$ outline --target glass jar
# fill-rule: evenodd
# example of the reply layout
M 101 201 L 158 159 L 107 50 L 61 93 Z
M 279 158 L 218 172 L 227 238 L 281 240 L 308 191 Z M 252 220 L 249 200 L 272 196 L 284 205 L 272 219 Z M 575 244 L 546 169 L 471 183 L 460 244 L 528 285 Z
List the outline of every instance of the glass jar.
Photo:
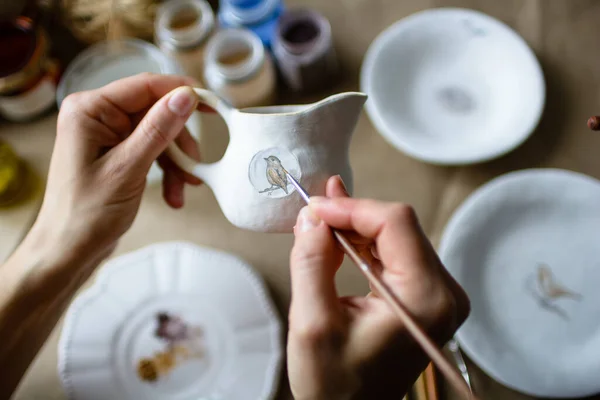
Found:
M 334 48 L 330 23 L 323 15 L 311 10 L 299 9 L 286 11 L 281 17 L 273 43 L 273 53 L 283 79 L 288 87 L 295 91 L 309 92 L 324 88 L 336 80 L 338 69 L 338 64 Z
M 0 207 L 9 205 L 18 200 L 23 192 L 26 185 L 26 179 L 25 168 L 22 162 L 7 143 L 0 141 Z
M 276 91 L 276 74 L 273 62 L 257 35 L 246 29 L 225 29 L 213 36 L 207 45 L 205 57 L 205 80 L 209 88 L 236 108 L 270 105 L 274 102 Z
M 176 59 L 186 73 L 201 82 L 203 78 L 203 66 L 204 48 L 208 38 L 214 30 L 215 18 L 212 8 L 205 0 L 173 0 L 164 3 L 159 7 L 155 24 L 155 39 L 156 43 L 164 53 Z
M 57 62 L 49 58 L 49 44 L 46 35 L 42 29 L 34 26 L 31 19 L 24 17 L 19 17 L 13 21 L 0 23 L 0 115 L 11 121 L 26 121 L 41 115 L 53 107 L 59 75 L 59 68 Z
M 262 41 L 266 47 L 270 49 L 279 18 L 284 9 L 284 5 L 282 0 L 221 0 L 220 7 L 218 15 L 220 24 L 224 27 L 243 27 L 252 30 Z

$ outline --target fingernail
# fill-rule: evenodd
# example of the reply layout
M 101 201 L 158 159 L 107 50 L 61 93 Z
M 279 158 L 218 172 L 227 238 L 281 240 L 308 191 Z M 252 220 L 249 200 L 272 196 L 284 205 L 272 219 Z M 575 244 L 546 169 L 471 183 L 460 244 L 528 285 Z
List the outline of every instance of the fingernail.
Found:
M 198 98 L 196 94 L 191 88 L 186 86 L 176 89 L 168 101 L 168 106 L 171 111 L 176 114 L 182 117 L 186 116 L 191 113 L 194 108 L 195 108 L 198 101 Z
M 375 245 L 372 245 L 370 249 L 372 254 L 374 258 L 380 260 L 380 256 L 378 251 Z
M 307 207 L 303 207 L 300 212 L 299 215 L 296 226 L 296 230 L 302 233 L 309 231 L 313 229 L 318 226 L 321 220 Z
M 336 175 L 336 177 L 340 183 L 343 190 L 345 194 L 349 197 L 350 197 L 350 195 L 344 182 L 340 175 Z

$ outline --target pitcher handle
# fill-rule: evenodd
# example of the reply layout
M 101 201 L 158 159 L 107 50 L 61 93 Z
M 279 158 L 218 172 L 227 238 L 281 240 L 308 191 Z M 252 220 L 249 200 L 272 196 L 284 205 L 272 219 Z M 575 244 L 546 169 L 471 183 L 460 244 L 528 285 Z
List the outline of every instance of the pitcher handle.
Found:
M 166 153 L 173 161 L 177 166 L 186 172 L 191 174 L 203 180 L 207 180 L 204 167 L 208 164 L 201 163 L 186 154 L 178 147 L 176 143 L 172 142 L 168 146 Z M 212 92 L 204 89 L 194 88 L 195 91 L 199 98 L 199 102 L 210 107 L 219 113 L 227 124 L 229 115 L 233 109 L 218 96 Z

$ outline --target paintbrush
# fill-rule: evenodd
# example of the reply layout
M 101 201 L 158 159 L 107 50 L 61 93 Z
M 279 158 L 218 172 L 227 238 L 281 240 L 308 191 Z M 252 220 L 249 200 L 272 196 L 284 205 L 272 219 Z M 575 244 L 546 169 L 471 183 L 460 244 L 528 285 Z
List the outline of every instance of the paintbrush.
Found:
M 366 277 L 372 286 L 389 305 L 393 310 L 404 325 L 407 330 L 439 369 L 458 392 L 462 394 L 466 399 L 477 400 L 457 370 L 444 356 L 441 350 L 416 321 L 403 304 L 381 278 L 380 276 L 375 273 L 367 260 L 359 253 L 351 242 L 342 233 L 337 230 L 332 228 L 333 235 L 340 244 L 345 252 Z M 310 202 L 310 196 L 299 183 L 288 171 L 284 169 L 286 175 L 299 194 L 307 204 Z
M 430 363 L 424 372 L 424 379 L 426 388 L 427 396 L 427 400 L 439 400 L 436 375 L 434 365 Z

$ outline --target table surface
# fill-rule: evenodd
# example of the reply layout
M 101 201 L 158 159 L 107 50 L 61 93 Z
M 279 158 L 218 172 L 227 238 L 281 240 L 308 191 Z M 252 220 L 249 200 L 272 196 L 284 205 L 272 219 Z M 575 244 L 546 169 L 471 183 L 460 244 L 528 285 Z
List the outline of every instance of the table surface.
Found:
M 355 175 L 355 196 L 410 203 L 415 207 L 425 230 L 436 244 L 451 213 L 473 190 L 494 177 L 513 170 L 536 167 L 558 167 L 579 171 L 600 179 L 600 162 L 594 149 L 600 148 L 600 136 L 590 133 L 585 126 L 587 117 L 600 111 L 600 55 L 597 44 L 600 37 L 600 2 L 585 0 L 464 0 L 451 1 L 432 0 L 289 0 L 288 4 L 309 6 L 319 10 L 330 19 L 346 78 L 334 91 L 358 90 L 358 75 L 363 55 L 377 34 L 397 20 L 414 12 L 430 7 L 451 6 L 477 9 L 506 22 L 522 35 L 539 56 L 547 82 L 547 104 L 541 123 L 531 138 L 518 149 L 503 158 L 484 164 L 452 168 L 429 165 L 410 158 L 388 145 L 375 130 L 364 113 L 360 118 L 351 147 L 351 161 Z M 232 252 L 250 262 L 266 279 L 282 316 L 286 314 L 290 298 L 288 260 L 292 239 L 291 235 L 267 235 L 240 230 L 227 223 L 211 191 L 205 187 L 188 190 L 186 194 L 187 207 L 177 211 L 169 209 L 161 200 L 159 187 L 150 187 L 145 194 L 138 217 L 130 231 L 122 238 L 114 257 L 156 242 L 183 240 Z M 0 138 L 11 143 L 42 179 L 46 176 L 55 133 L 56 114 L 52 114 L 33 123 L 17 125 L 0 124 Z M 60 324 L 46 344 L 20 386 L 16 399 L 64 399 L 64 394 L 56 376 L 56 353 Z M 34 218 L 41 199 L 41 190 L 33 198 L 21 206 L 0 211 L 0 259 L 5 258 L 20 239 Z M 215 116 L 204 119 L 202 150 L 208 161 L 217 160 L 228 140 L 223 125 Z M 484 399 L 526 399 L 530 398 L 500 386 L 471 364 L 476 389 Z M 337 280 L 341 295 L 366 293 L 367 287 L 362 276 L 347 263 L 338 273 Z M 292 398 L 283 377 L 280 399 Z M 446 398 L 456 398 L 449 391 Z

